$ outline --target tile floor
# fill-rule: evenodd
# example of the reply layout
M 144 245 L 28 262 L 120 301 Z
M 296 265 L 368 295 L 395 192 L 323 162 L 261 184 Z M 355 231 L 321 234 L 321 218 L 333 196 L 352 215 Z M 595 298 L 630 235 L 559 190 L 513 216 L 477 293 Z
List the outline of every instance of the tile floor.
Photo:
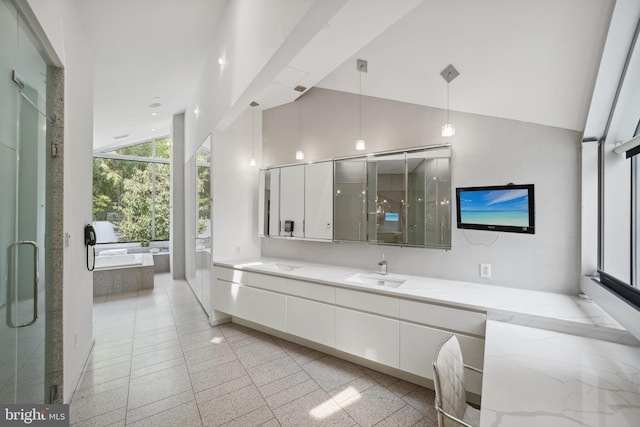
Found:
M 172 281 L 170 274 L 158 274 L 155 289 L 98 297 L 94 300 L 94 325 L 95 345 L 71 404 L 71 423 L 75 426 L 239 426 L 298 426 L 317 425 L 350 426 L 437 426 L 432 391 L 287 341 L 234 324 L 212 327 L 185 281 Z

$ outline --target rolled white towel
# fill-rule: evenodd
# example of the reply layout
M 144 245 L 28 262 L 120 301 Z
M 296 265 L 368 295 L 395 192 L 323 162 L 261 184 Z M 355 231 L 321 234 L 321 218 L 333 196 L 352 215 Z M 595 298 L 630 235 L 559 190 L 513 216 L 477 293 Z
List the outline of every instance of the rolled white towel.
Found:
M 125 255 L 127 254 L 127 250 L 126 248 L 124 249 L 114 249 L 101 251 L 98 256 L 108 256 L 121 255 Z

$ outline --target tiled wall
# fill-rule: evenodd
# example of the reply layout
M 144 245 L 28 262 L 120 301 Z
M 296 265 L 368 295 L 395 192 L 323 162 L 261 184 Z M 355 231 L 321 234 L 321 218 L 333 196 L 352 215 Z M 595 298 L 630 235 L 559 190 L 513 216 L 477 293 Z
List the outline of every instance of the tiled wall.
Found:
M 150 289 L 154 287 L 154 265 L 143 266 L 120 268 L 97 271 L 93 271 L 94 279 L 93 284 L 94 296 L 102 296 L 117 293 L 127 292 L 145 289 Z
M 63 332 L 63 293 L 64 219 L 64 189 L 63 185 L 64 171 L 64 69 L 52 66 L 47 66 L 47 114 L 49 118 L 46 131 L 46 190 L 45 263 L 46 321 L 45 344 L 45 390 L 49 390 L 49 395 L 44 397 L 46 402 L 53 403 L 63 403 L 63 397 Z M 56 157 L 51 156 L 53 146 L 57 151 Z M 57 394 L 50 390 L 57 385 Z

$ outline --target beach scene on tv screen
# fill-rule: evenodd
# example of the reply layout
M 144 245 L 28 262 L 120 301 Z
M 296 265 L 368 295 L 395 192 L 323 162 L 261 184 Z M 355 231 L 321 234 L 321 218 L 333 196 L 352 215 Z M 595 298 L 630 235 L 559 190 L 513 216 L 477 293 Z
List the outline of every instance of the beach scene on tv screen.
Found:
M 460 206 L 461 222 L 469 224 L 494 225 L 499 225 L 523 227 L 529 227 L 529 210 L 528 191 L 525 189 L 486 190 L 464 191 L 460 191 Z

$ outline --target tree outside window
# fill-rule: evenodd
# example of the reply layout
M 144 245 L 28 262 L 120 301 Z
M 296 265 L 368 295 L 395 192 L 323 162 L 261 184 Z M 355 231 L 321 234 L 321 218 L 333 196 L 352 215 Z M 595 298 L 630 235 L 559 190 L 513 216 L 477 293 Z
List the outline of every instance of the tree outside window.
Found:
M 98 243 L 119 242 L 131 242 L 169 239 L 170 215 L 169 211 L 170 189 L 170 141 L 167 137 L 121 148 L 107 153 L 97 154 L 94 158 L 93 189 L 93 221 L 98 225 Z

